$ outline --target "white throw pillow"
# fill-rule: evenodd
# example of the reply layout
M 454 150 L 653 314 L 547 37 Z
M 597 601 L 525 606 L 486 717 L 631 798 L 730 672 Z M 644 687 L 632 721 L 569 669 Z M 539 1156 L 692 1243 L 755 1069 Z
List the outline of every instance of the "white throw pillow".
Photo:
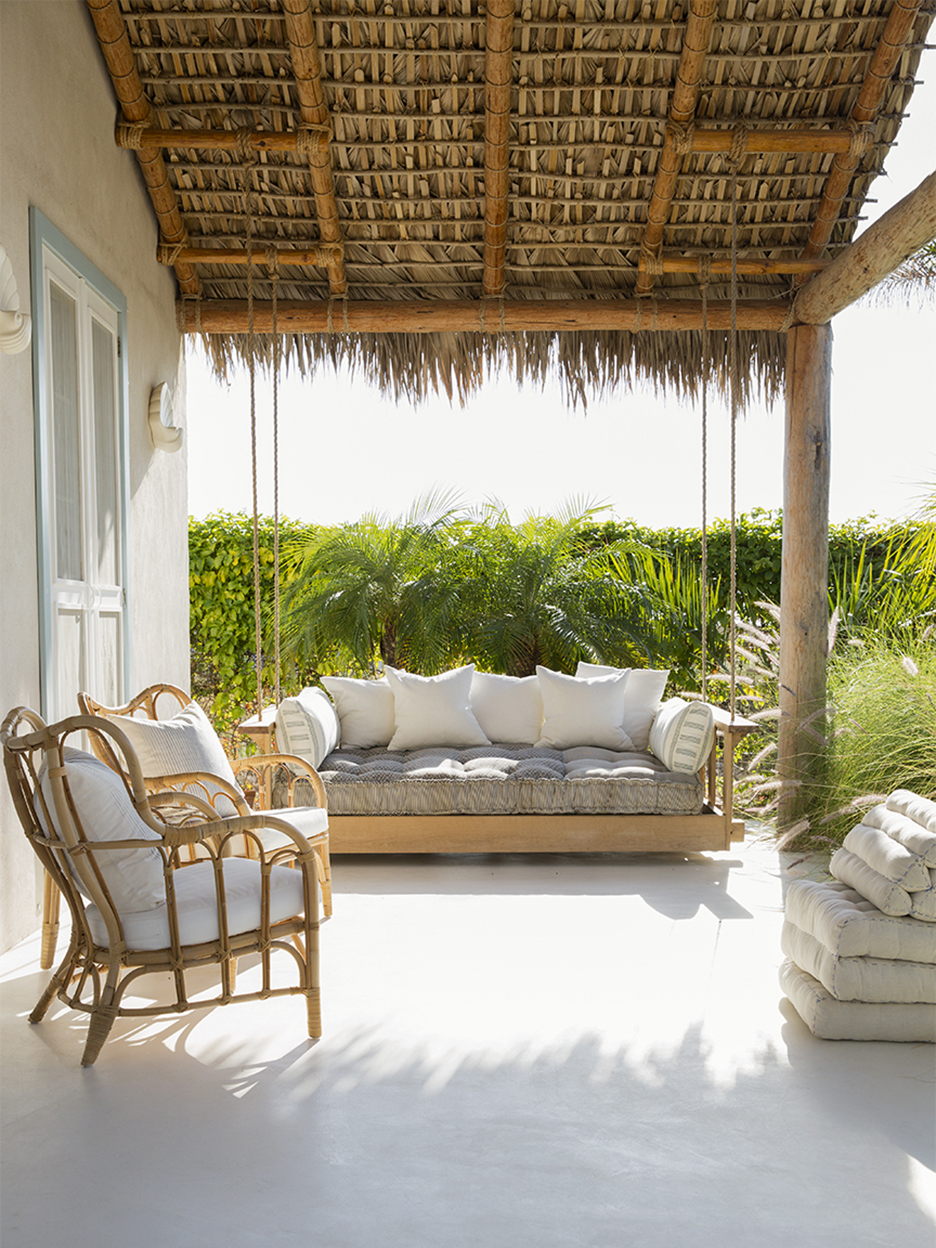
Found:
M 67 746 L 63 753 L 65 777 L 83 831 L 89 841 L 128 840 L 159 841 L 159 834 L 147 825 L 137 812 L 121 776 L 93 755 Z M 120 913 L 143 911 L 165 904 L 162 857 L 157 848 L 125 849 L 96 851 L 95 858 L 115 908 Z M 53 824 L 57 823 L 50 779 L 45 764 L 38 774 L 39 785 Z M 45 828 L 45 820 L 37 804 L 40 824 Z M 79 888 L 87 895 L 85 888 L 76 877 Z M 56 832 L 61 837 L 61 829 L 56 825 Z
M 306 760 L 314 767 L 318 767 L 326 756 L 336 748 L 340 733 L 340 722 L 334 705 L 325 693 L 317 688 L 307 687 L 294 697 L 282 699 L 276 714 L 276 735 L 278 746 L 282 752 L 296 755 Z
M 435 746 L 467 747 L 491 744 L 470 707 L 470 695 L 474 665 L 468 665 L 431 677 L 424 677 L 389 667 L 385 669 L 393 694 L 395 713 L 395 731 L 389 745 L 389 750 L 409 750 Z
M 386 678 L 374 680 L 327 676 L 322 678 L 322 683 L 334 701 L 340 723 L 340 739 L 342 747 L 368 748 L 388 745 L 395 731 L 393 693 Z
M 642 668 L 622 669 L 601 665 L 579 662 L 575 675 L 589 677 L 624 672 L 631 673 L 626 691 L 622 726 L 633 742 L 634 749 L 645 750 L 649 749 L 649 735 L 652 724 L 662 699 L 669 671 Z
M 532 744 L 540 738 L 543 718 L 543 703 L 538 676 L 518 677 L 475 671 L 471 682 L 470 705 L 482 730 L 493 743 Z
M 649 750 L 672 772 L 694 773 L 700 770 L 710 755 L 715 732 L 713 710 L 707 703 L 689 702 L 675 696 L 663 704 L 657 713 L 649 734 Z
M 145 778 L 154 778 L 192 772 L 200 772 L 219 777 L 239 791 L 233 771 L 218 736 L 204 712 L 197 703 L 191 702 L 168 720 L 155 720 L 125 716 L 108 716 L 109 720 L 127 736 L 140 764 Z M 237 815 L 236 806 L 225 796 L 217 796 L 220 791 L 207 786 L 209 798 L 222 818 Z
M 536 744 L 541 747 L 567 749 L 582 746 L 597 746 L 616 751 L 632 750 L 634 746 L 628 733 L 621 727 L 625 689 L 630 676 L 628 672 L 592 677 L 574 677 L 539 666 L 536 670 L 543 700 L 544 716 L 541 735 Z

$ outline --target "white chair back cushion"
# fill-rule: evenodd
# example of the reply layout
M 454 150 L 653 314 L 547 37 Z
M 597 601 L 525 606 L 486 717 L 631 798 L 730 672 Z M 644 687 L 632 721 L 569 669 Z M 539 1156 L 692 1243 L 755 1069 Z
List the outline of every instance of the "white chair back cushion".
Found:
M 144 777 L 153 778 L 191 772 L 200 772 L 219 777 L 237 789 L 235 776 L 217 734 L 202 709 L 193 701 L 170 718 L 158 721 L 127 716 L 109 716 L 110 721 L 128 737 L 140 763 Z M 209 798 L 222 818 L 238 814 L 234 804 L 218 790 L 207 786 Z
M 218 907 L 212 863 L 200 862 L 178 869 L 173 876 L 181 945 L 194 945 L 219 939 Z M 228 934 L 234 935 L 259 928 L 261 921 L 261 866 L 256 860 L 230 858 L 223 861 L 223 870 Z M 167 948 L 170 944 L 168 909 L 164 902 L 158 908 L 121 917 L 125 940 L 129 949 L 135 951 L 149 951 Z M 276 923 L 304 912 L 303 872 L 286 867 L 273 866 L 270 872 L 270 923 Z M 93 939 L 98 943 L 107 945 L 107 931 L 99 912 L 94 905 L 88 907 L 86 914 Z
M 275 722 L 277 742 L 281 751 L 299 756 L 317 768 L 326 756 L 336 748 L 340 737 L 340 722 L 334 705 L 322 690 L 310 687 L 303 689 L 297 696 L 283 699 L 277 709 Z
M 470 705 L 482 730 L 492 743 L 531 744 L 540 738 L 543 718 L 543 702 L 538 676 L 518 677 L 475 671 L 472 678 L 470 697 Z
M 666 702 L 658 710 L 649 733 L 649 749 L 671 772 L 696 773 L 705 763 L 710 754 L 715 735 L 714 716 L 710 705 L 700 702 L 689 702 L 675 696 Z
M 87 839 L 93 841 L 122 840 L 159 841 L 159 834 L 145 823 L 135 808 L 122 778 L 102 761 L 83 751 L 67 747 L 63 752 L 65 778 L 79 821 Z M 157 849 L 140 849 L 97 850 L 95 857 L 114 906 L 120 916 L 150 910 L 165 903 L 162 857 Z M 47 767 L 43 765 L 38 775 L 39 785 L 57 835 L 62 839 L 62 830 L 58 824 Z M 37 802 L 37 814 L 44 830 L 48 831 L 41 809 Z M 73 870 L 78 887 L 87 896 L 87 891 Z

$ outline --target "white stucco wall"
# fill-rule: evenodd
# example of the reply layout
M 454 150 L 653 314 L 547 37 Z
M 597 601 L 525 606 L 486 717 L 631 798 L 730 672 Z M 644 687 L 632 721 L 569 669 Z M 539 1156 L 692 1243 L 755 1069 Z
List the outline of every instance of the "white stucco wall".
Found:
M 156 263 L 157 224 L 133 153 L 116 148 L 113 138 L 117 107 L 84 0 L 1 0 L 0 21 L 0 238 L 14 264 L 23 312 L 33 309 L 29 281 L 29 207 L 35 206 L 127 297 L 127 356 L 129 375 L 130 579 L 132 672 L 130 693 L 159 679 L 188 687 L 188 619 L 186 453 L 167 454 L 153 450 L 146 419 L 151 388 L 161 380 L 173 384 L 177 423 L 184 425 L 184 367 L 174 311 L 175 287 L 173 273 Z M 32 358 L 29 350 L 14 356 L 0 355 L 0 560 L 0 716 L 19 703 L 40 707 Z M 0 949 L 5 949 L 37 927 L 41 896 L 34 856 L 22 835 L 4 781 L 0 795 Z

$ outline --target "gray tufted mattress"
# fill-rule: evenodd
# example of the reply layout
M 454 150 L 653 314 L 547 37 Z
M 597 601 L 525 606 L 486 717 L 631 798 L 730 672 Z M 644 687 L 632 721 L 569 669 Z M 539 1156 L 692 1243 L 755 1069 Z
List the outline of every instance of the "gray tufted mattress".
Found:
M 466 749 L 432 748 L 403 752 L 384 749 L 339 749 L 326 757 L 318 769 L 326 787 L 329 815 L 370 815 L 652 814 L 669 815 L 699 814 L 703 804 L 703 788 L 697 775 L 670 772 L 648 752 L 618 753 L 589 746 L 562 751 L 530 746 L 494 745 Z M 312 788 L 300 779 L 296 785 L 295 804 L 314 804 Z

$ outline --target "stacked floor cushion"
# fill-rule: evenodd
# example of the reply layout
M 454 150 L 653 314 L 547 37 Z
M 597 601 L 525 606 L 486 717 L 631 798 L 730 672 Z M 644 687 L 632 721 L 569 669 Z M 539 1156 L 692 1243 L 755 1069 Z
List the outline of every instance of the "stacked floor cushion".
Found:
M 780 970 L 782 988 L 815 1036 L 830 1039 L 936 1042 L 936 804 L 901 789 L 867 813 L 829 864 L 834 882 L 796 881 L 788 891 L 781 941 L 787 960 Z

